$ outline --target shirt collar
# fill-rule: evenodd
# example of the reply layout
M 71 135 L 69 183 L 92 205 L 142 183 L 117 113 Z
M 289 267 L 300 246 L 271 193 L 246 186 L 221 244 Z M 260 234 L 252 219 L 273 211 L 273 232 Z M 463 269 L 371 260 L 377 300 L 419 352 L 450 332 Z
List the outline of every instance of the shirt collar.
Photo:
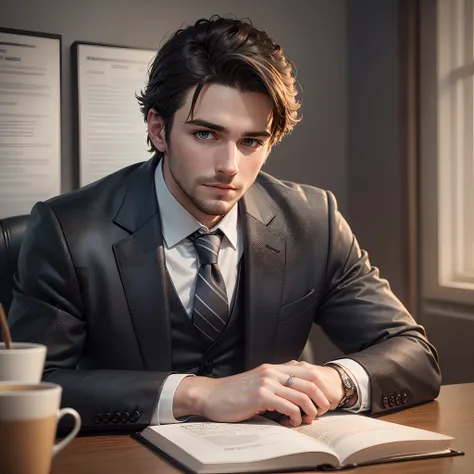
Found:
M 165 182 L 163 175 L 162 166 L 163 160 L 160 160 L 155 170 L 155 186 L 158 204 L 161 216 L 163 237 L 167 248 L 171 248 L 200 228 L 207 231 L 207 228 L 194 218 L 174 197 L 169 190 Z M 235 251 L 237 247 L 238 219 L 238 206 L 234 205 L 227 215 L 214 227 L 209 231 L 214 231 L 220 229 L 228 240 Z

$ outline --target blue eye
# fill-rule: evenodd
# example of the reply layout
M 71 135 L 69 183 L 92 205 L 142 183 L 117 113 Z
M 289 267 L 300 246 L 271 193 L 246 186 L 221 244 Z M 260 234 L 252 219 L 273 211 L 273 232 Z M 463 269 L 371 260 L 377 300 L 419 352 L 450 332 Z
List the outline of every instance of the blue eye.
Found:
M 262 143 L 255 139 L 249 138 L 244 140 L 243 140 L 242 144 L 247 147 L 252 148 L 257 148 L 262 145 Z
M 200 140 L 204 140 L 202 141 L 208 140 L 213 137 L 210 131 L 205 131 L 203 130 L 201 131 L 194 132 L 194 135 Z

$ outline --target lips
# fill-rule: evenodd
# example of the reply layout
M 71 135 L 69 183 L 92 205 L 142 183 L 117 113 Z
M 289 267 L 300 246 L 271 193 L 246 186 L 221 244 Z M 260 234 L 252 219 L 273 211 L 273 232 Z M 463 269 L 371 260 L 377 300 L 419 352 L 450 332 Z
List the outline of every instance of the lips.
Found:
M 216 187 L 222 189 L 234 190 L 236 189 L 232 186 L 224 185 L 211 185 L 209 186 Z
M 204 186 L 212 187 L 225 190 L 234 190 L 235 192 L 236 188 L 234 187 L 229 185 L 213 184 L 207 184 Z

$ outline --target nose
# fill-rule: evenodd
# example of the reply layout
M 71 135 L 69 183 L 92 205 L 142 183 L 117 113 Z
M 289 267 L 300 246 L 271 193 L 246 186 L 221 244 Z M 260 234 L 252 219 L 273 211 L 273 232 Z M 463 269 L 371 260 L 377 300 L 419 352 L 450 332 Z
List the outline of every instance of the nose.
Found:
M 227 176 L 233 176 L 237 174 L 239 170 L 238 164 L 240 157 L 240 153 L 235 143 L 230 142 L 222 149 L 216 165 L 216 172 L 221 173 Z

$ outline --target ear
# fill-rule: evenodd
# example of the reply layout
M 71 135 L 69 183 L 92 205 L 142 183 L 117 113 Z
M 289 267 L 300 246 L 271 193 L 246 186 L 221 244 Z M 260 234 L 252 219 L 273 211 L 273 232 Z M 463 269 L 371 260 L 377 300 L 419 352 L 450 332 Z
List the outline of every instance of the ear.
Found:
M 167 149 L 165 137 L 165 131 L 163 118 L 159 117 L 155 109 L 150 109 L 147 118 L 147 122 L 148 134 L 152 142 L 157 150 L 164 153 Z

